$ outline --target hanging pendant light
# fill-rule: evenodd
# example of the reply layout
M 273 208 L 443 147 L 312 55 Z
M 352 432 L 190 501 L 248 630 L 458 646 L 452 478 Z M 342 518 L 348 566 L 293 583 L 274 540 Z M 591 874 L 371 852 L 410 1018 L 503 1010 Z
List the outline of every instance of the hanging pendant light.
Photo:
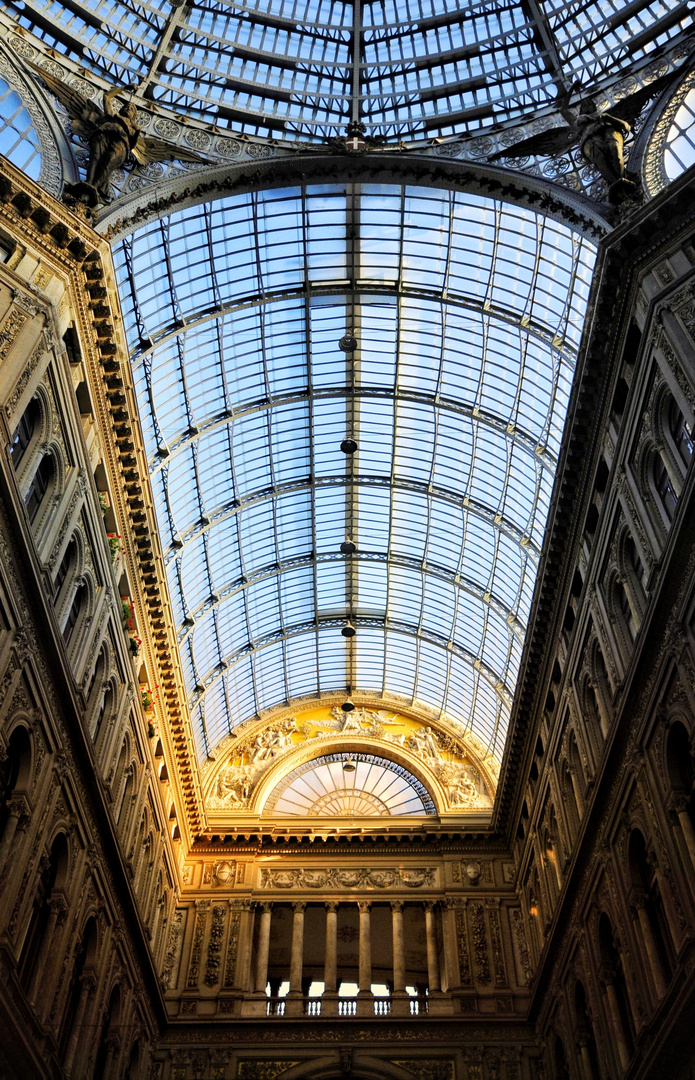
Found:
M 343 637 L 348 638 L 353 638 L 356 634 L 356 628 L 349 619 L 345 626 L 341 628 L 341 633 Z
M 352 539 L 348 536 L 344 542 L 340 546 L 340 552 L 344 555 L 353 555 L 356 551 L 356 546 Z
M 343 712 L 347 713 L 352 712 L 355 708 L 354 703 L 349 699 L 342 703 L 341 708 Z
M 344 762 L 342 767 L 344 772 L 356 772 L 356 765 L 352 759 L 348 759 L 348 760 Z
M 347 437 L 341 442 L 340 447 L 341 451 L 348 456 L 351 456 L 355 454 L 358 448 L 358 444 L 351 436 Z

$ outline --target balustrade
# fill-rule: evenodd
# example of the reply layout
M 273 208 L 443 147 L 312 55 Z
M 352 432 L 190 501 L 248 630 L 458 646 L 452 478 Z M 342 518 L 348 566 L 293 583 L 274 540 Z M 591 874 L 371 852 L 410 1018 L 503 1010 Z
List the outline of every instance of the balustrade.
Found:
M 413 911 L 421 921 L 422 970 L 411 974 L 411 989 L 408 993 L 404 920 L 406 901 L 398 900 L 383 905 L 371 900 L 357 900 L 353 904 L 343 901 L 325 901 L 325 936 L 323 956 L 318 960 L 316 953 L 318 904 L 297 901 L 292 903 L 291 923 L 287 919 L 288 905 L 264 901 L 250 906 L 247 942 L 241 944 L 240 951 L 248 950 L 247 970 L 252 970 L 245 1009 L 247 1015 L 263 1014 L 269 1016 L 350 1017 L 418 1016 L 429 1013 L 429 996 L 436 995 L 442 1000 L 437 931 L 437 903 L 433 901 L 408 904 L 408 934 L 412 934 Z M 347 940 L 344 935 L 348 926 L 355 942 L 350 967 L 340 972 L 338 942 Z M 273 962 L 271 953 L 282 938 L 281 948 L 289 952 L 289 971 L 282 972 Z M 384 969 L 384 929 L 390 924 L 392 972 Z M 319 978 L 323 977 L 323 993 L 307 992 L 312 982 Z M 373 971 L 373 941 L 377 950 L 377 969 Z M 308 967 L 305 960 L 305 941 L 312 957 Z M 350 981 L 354 987 L 353 993 L 345 997 Z M 338 928 L 339 910 L 343 930 L 341 938 Z M 380 987 L 372 982 L 375 975 Z M 355 906 L 358 914 L 355 928 Z M 417 997 L 413 987 L 417 981 Z

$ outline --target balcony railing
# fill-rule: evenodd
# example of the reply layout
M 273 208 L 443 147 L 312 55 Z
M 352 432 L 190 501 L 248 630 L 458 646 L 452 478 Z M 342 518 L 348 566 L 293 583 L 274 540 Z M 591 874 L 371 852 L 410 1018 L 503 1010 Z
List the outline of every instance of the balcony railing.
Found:
M 339 997 L 337 1001 L 337 1015 L 342 1018 L 357 1017 L 358 1013 L 358 997 Z M 303 1010 L 304 1015 L 316 1018 L 326 1014 L 321 997 L 304 997 Z M 286 1016 L 286 998 L 283 996 L 267 998 L 266 1015 L 281 1017 Z M 389 1016 L 392 1012 L 392 1002 L 390 997 L 374 997 L 372 1004 L 374 1016 L 381 1017 Z M 428 1001 L 426 997 L 421 996 L 416 998 L 410 998 L 408 1003 L 410 1016 L 428 1015 Z M 331 1014 L 335 1016 L 334 1006 Z

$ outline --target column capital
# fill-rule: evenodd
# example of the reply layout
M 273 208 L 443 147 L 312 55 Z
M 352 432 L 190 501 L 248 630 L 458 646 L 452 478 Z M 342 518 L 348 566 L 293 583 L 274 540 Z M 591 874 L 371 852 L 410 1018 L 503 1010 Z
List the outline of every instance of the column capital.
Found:
M 357 904 L 360 913 L 366 913 L 370 911 L 372 903 L 372 901 L 368 900 L 364 900 L 362 901 L 358 901 Z
M 295 913 L 304 913 L 308 902 L 302 901 L 295 901 L 292 905 Z
M 273 901 L 264 901 L 259 904 L 260 909 L 264 913 L 271 913 L 273 906 Z
M 55 913 L 57 919 L 60 923 L 65 919 L 68 909 L 68 904 L 66 898 L 62 892 L 51 896 L 48 903 L 50 912 Z
M 678 793 L 671 796 L 669 807 L 669 812 L 676 821 L 681 813 L 687 813 L 689 802 L 688 797 L 684 794 Z
M 648 898 L 646 891 L 642 888 L 638 886 L 634 886 L 630 889 L 629 896 L 629 903 L 634 912 L 637 913 L 641 910 L 647 908 Z
M 616 975 L 616 969 L 614 964 L 605 961 L 599 966 L 598 976 L 600 983 L 604 988 L 610 985 L 613 985 Z
M 427 900 L 423 902 L 424 911 L 429 912 L 434 911 L 437 906 L 437 901 L 431 900 Z
M 97 979 L 96 974 L 92 971 L 85 971 L 80 977 L 80 982 L 83 989 L 89 992 L 97 988 Z
M 325 901 L 325 906 L 328 912 L 334 913 L 337 912 L 340 905 L 339 901 L 330 900 L 332 901 Z
M 393 912 L 402 912 L 405 905 L 405 901 L 401 900 L 395 900 L 391 901 L 390 905 Z

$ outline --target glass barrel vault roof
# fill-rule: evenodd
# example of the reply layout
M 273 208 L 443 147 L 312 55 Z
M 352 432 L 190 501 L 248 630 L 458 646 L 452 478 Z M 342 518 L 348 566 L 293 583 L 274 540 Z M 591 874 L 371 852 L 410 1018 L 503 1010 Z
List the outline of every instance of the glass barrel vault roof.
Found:
M 473 195 L 421 188 L 340 184 L 238 195 L 186 209 L 140 229 L 115 251 L 139 405 L 199 755 L 203 758 L 235 725 L 273 706 L 322 692 L 363 691 L 375 699 L 386 693 L 445 712 L 501 756 L 520 661 L 595 254 L 592 245 L 565 226 L 529 211 Z M 349 433 L 360 446 L 352 458 L 341 452 L 340 443 Z M 349 616 L 358 630 L 352 639 L 340 635 Z M 359 342 L 351 353 L 339 344 L 347 332 Z M 347 534 L 356 543 L 355 555 L 340 553 Z
M 5 7 L 20 24 L 107 81 L 131 87 L 137 98 L 239 131 L 323 140 L 343 133 L 351 120 L 364 123 L 369 136 L 397 140 L 463 132 L 543 109 L 578 81 L 592 90 L 625 72 L 676 36 L 692 19 L 685 0 L 468 0 L 376 0 L 372 2 L 328 0 L 90 0 L 5 0 Z

